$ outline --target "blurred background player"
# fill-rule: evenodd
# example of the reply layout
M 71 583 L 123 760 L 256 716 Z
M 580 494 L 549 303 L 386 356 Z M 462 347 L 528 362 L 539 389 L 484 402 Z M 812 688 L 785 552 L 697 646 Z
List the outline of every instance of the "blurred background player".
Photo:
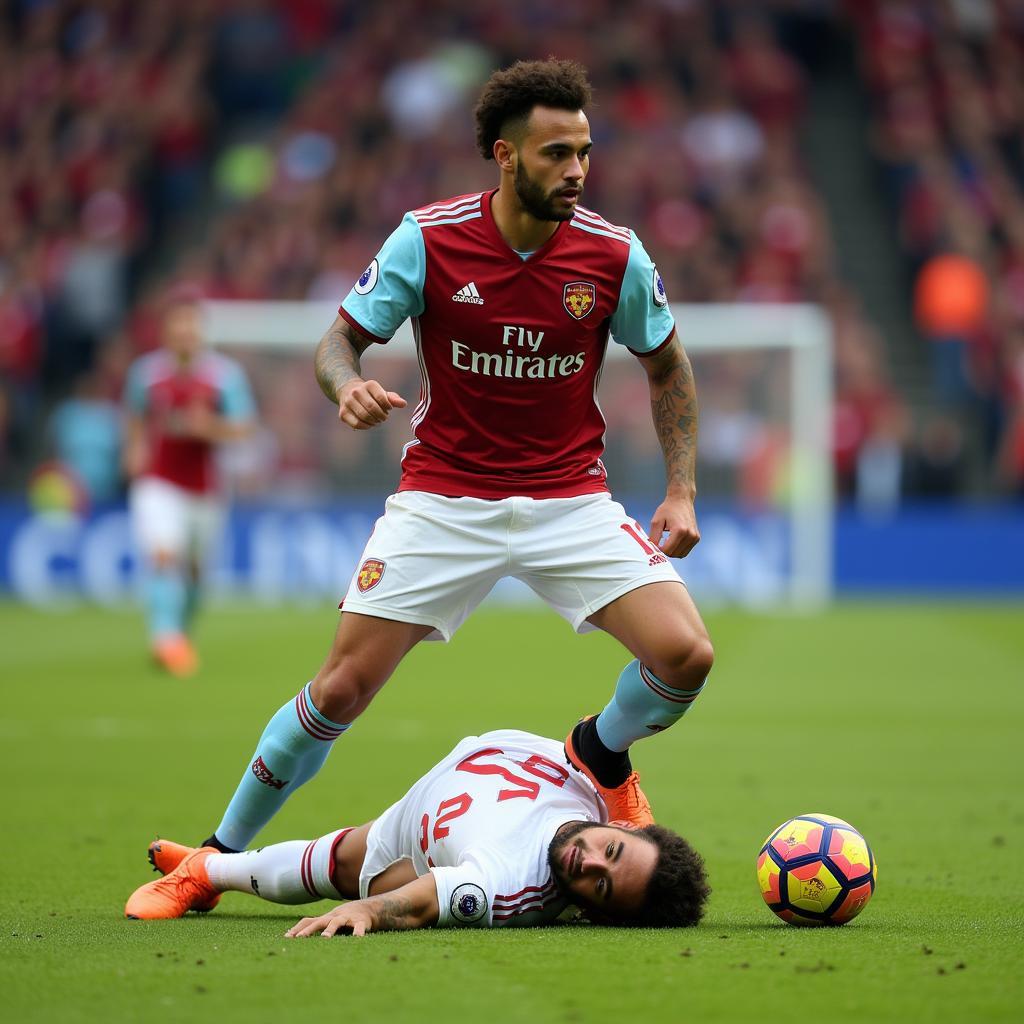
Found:
M 698 923 L 709 893 L 702 860 L 682 837 L 655 824 L 638 831 L 608 820 L 608 809 L 589 781 L 563 767 L 560 743 L 524 732 L 505 729 L 467 738 L 375 821 L 331 832 L 318 840 L 284 842 L 244 853 L 224 854 L 210 848 L 196 850 L 160 839 L 150 845 L 150 861 L 166 876 L 139 888 L 126 903 L 126 917 L 144 919 L 181 917 L 190 910 L 210 911 L 225 891 L 246 892 L 277 903 L 296 904 L 339 898 L 353 901 L 318 917 L 305 918 L 289 931 L 290 936 L 331 935 L 343 927 L 358 933 L 439 925 L 489 927 L 542 925 L 553 921 L 572 903 L 594 922 L 620 925 L 680 927 Z
M 593 146 L 585 109 L 592 93 L 583 67 L 571 61 L 523 61 L 490 76 L 475 111 L 478 153 L 498 166 L 499 187 L 409 211 L 350 291 L 315 355 L 317 380 L 345 425 L 359 432 L 379 425 L 406 400 L 360 372 L 360 355 L 375 342 L 387 342 L 408 317 L 415 322 L 422 381 L 398 492 L 387 500 L 346 595 L 332 650 L 314 679 L 272 717 L 223 817 L 206 844 L 227 851 L 243 850 L 295 789 L 318 773 L 330 750 L 414 646 L 426 638 L 448 640 L 500 579 L 516 576 L 580 632 L 596 628 L 612 634 L 633 656 L 619 675 L 612 699 L 600 715 L 580 722 L 566 745 L 566 757 L 599 788 L 614 817 L 644 825 L 654 820 L 627 753 L 630 744 L 676 723 L 701 692 L 714 656 L 701 616 L 669 558 L 686 556 L 700 539 L 694 508 L 697 419 L 696 388 L 660 276 L 636 235 L 579 206 Z M 646 374 L 655 432 L 664 458 L 665 492 L 646 530 L 610 497 L 602 459 L 606 426 L 595 393 L 610 334 L 637 357 Z
M 124 466 L 130 482 L 129 503 L 133 529 L 143 564 L 143 595 L 153 656 L 164 669 L 178 676 L 191 675 L 198 666 L 198 658 L 188 634 L 198 603 L 204 557 L 222 525 L 223 504 L 215 458 L 217 445 L 246 437 L 253 429 L 255 407 L 244 371 L 233 360 L 204 348 L 201 306 L 197 295 L 183 291 L 168 296 L 161 324 L 161 348 L 137 359 L 129 369 L 123 399 L 127 415 Z

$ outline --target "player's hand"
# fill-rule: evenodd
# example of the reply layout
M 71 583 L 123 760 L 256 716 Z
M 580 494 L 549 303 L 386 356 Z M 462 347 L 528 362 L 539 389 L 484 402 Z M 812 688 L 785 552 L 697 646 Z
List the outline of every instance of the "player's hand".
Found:
M 218 437 L 221 419 L 214 411 L 203 405 L 196 403 L 182 411 L 178 423 L 180 436 L 206 441 L 216 441 Z
M 339 408 L 339 419 L 352 428 L 358 430 L 369 429 L 385 421 L 393 408 L 405 408 L 408 402 L 397 393 L 385 390 L 383 386 L 375 380 L 353 380 L 342 386 L 337 393 Z
M 124 474 L 129 480 L 133 480 L 142 475 L 148 467 L 148 453 L 145 445 L 141 443 L 129 443 L 126 447 L 122 459 L 122 466 Z
M 372 929 L 373 921 L 372 916 L 363 901 L 354 901 L 337 907 L 325 914 L 316 917 L 304 918 L 285 933 L 286 937 L 310 937 L 318 934 L 324 937 L 332 937 L 340 931 L 360 937 Z
M 700 540 L 700 532 L 698 528 L 692 499 L 681 497 L 667 496 L 655 512 L 652 518 L 648 539 L 665 554 L 671 557 L 686 557 Z

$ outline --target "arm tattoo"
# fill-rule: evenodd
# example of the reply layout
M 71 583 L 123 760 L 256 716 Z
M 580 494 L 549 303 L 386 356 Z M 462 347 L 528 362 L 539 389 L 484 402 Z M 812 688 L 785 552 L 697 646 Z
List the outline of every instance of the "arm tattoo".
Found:
M 392 893 L 387 893 L 375 898 L 374 915 L 374 930 L 400 930 L 418 927 L 420 922 L 411 899 Z
M 353 379 L 361 379 L 360 355 L 371 342 L 357 332 L 344 320 L 339 317 L 323 337 L 318 345 L 315 357 L 315 370 L 317 382 L 325 395 L 336 404 L 338 389 Z
M 678 343 L 670 346 L 664 357 L 648 368 L 652 411 L 655 428 L 664 455 L 668 490 L 683 490 L 692 498 L 696 492 L 696 455 L 698 424 L 698 408 L 695 384 L 690 363 L 685 352 Z

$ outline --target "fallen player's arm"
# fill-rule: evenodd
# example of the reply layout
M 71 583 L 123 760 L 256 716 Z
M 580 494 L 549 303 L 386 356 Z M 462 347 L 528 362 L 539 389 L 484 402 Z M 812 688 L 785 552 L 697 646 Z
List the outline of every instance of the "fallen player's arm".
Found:
M 344 904 L 320 916 L 302 919 L 286 933 L 286 937 L 307 937 L 319 934 L 325 937 L 333 936 L 341 929 L 351 930 L 351 935 L 360 936 L 372 931 L 405 930 L 431 926 L 438 922 L 439 908 L 436 885 L 432 874 L 428 873 L 395 890 Z

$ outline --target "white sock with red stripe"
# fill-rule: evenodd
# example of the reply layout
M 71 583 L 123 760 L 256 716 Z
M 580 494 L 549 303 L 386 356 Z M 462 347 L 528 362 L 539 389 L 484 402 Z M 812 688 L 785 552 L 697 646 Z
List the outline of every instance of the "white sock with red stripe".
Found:
M 308 683 L 296 697 L 285 704 L 271 719 L 215 833 L 216 839 L 224 846 L 233 850 L 244 850 L 295 789 L 313 777 L 321 768 L 334 742 L 349 728 L 348 724 L 334 723 L 318 712 L 313 703 Z
M 271 902 L 286 904 L 302 904 L 324 899 L 342 899 L 333 883 L 332 874 L 335 847 L 351 829 L 346 827 L 313 841 L 299 840 L 280 843 L 241 853 L 227 854 L 210 854 L 205 863 L 209 882 L 219 891 L 237 891 L 251 893 Z
M 614 696 L 596 720 L 597 734 L 603 744 L 612 751 L 625 751 L 635 741 L 668 728 L 684 715 L 704 687 L 706 680 L 693 690 L 676 689 L 667 685 L 635 658 L 623 670 L 617 682 Z

